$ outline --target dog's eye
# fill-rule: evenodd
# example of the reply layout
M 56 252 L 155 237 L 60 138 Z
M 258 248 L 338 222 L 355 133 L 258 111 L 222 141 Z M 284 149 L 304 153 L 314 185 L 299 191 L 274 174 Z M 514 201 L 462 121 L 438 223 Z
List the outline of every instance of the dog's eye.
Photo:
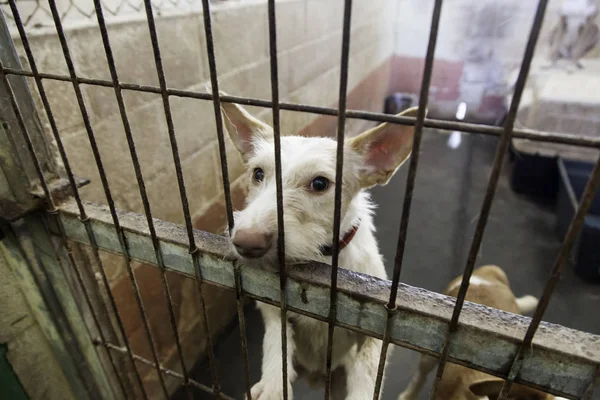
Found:
M 260 168 L 255 168 L 253 173 L 253 177 L 254 181 L 259 182 L 263 181 L 264 177 L 264 173 L 262 169 Z
M 328 189 L 330 182 L 327 178 L 320 176 L 313 179 L 310 184 L 310 189 L 317 192 L 322 192 Z

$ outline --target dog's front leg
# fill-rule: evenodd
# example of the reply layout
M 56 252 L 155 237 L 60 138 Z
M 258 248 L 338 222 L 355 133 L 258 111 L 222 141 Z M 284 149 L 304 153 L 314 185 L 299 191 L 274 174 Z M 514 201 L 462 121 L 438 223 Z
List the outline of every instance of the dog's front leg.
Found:
M 282 349 L 281 334 L 281 327 L 280 309 L 276 307 L 265 304 L 259 304 L 258 307 L 262 314 L 265 327 L 265 334 L 263 343 L 262 375 L 260 381 L 253 386 L 251 390 L 252 400 L 283 400 L 283 394 Z M 293 353 L 295 348 L 294 344 L 293 331 L 289 323 L 286 323 L 287 331 L 287 373 L 288 399 L 292 400 L 292 383 L 296 377 L 296 373 L 293 367 Z
M 372 399 L 373 397 L 380 353 L 382 341 L 372 338 L 365 338 L 364 342 L 357 351 L 355 357 L 345 357 L 344 366 L 347 376 L 346 388 L 347 386 L 347 395 L 346 400 L 357 400 Z

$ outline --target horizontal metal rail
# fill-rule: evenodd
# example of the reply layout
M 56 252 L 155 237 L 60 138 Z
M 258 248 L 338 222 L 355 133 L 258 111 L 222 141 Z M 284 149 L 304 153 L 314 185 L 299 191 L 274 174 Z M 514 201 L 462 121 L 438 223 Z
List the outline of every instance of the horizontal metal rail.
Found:
M 573 145 L 585 147 L 600 148 L 600 137 L 584 136 L 572 134 L 549 132 L 530 129 L 513 129 L 513 138 Z M 426 118 L 423 123 L 423 127 L 444 130 L 458 131 L 495 136 L 499 136 L 504 132 L 503 127 L 453 121 L 448 121 Z M 359 119 L 378 122 L 387 122 L 408 125 L 414 125 L 417 119 L 410 117 L 401 117 L 393 115 L 359 110 L 353 110 L 347 109 L 345 114 L 348 119 Z M 279 102 L 279 108 L 283 110 L 333 116 L 338 116 L 338 110 L 334 108 L 307 105 L 303 104 L 284 102 Z M 269 108 L 273 107 L 272 101 L 227 95 L 220 95 L 220 101 L 228 103 L 234 103 Z M 185 98 L 192 98 L 213 101 L 213 94 L 204 92 L 167 88 L 168 95 Z M 127 90 L 161 94 L 161 87 L 120 82 L 121 90 Z M 77 82 L 83 84 L 113 88 L 113 83 L 108 80 L 77 77 Z M 71 78 L 67 75 L 44 73 L 39 73 L 40 78 L 45 79 L 71 82 Z M 27 70 L 5 67 L 4 72 L 8 75 L 17 75 L 30 77 L 34 76 L 32 72 Z
M 574 399 L 582 397 L 596 378 L 597 367 L 600 363 L 600 336 L 542 322 L 529 350 L 524 356 L 521 372 L 515 382 L 526 384 L 556 395 Z M 531 318 L 504 312 L 469 302 L 465 302 L 449 354 L 449 361 L 505 378 Z M 438 357 L 442 350 L 455 301 L 453 298 L 400 283 L 397 298 L 402 299 L 393 318 L 390 339 L 392 343 Z M 338 312 L 336 325 L 377 338 L 382 338 L 388 314 L 386 307 L 392 282 L 340 269 L 338 277 Z M 328 322 L 331 266 L 313 263 L 288 266 L 287 302 L 288 310 Z M 195 230 L 194 235 L 199 251 L 201 273 L 206 283 L 234 290 L 235 280 L 229 242 L 227 238 Z M 155 219 L 156 234 L 161 244 L 166 269 L 195 277 L 194 265 L 189 255 L 189 245 L 185 227 Z M 143 215 L 119 210 L 119 217 L 128 243 L 131 256 L 144 262 L 156 265 L 156 259 L 151 244 L 151 238 Z M 279 277 L 276 273 L 253 267 L 243 267 L 240 272 L 245 296 L 274 305 L 279 305 L 280 294 Z M 120 254 L 121 248 L 107 207 L 86 202 L 90 224 L 100 248 Z M 77 206 L 74 201 L 68 201 L 59 206 L 59 215 L 67 235 L 70 239 L 83 243 L 89 243 L 85 227 L 78 218 Z

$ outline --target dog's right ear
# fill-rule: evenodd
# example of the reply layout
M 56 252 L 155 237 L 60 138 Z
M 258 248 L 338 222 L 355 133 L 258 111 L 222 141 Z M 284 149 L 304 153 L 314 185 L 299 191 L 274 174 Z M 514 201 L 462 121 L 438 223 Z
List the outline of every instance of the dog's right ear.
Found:
M 273 131 L 271 127 L 251 115 L 242 107 L 234 103 L 221 103 L 221 107 L 226 128 L 234 144 L 246 162 L 253 150 L 253 145 L 256 140 L 265 139 L 273 136 Z

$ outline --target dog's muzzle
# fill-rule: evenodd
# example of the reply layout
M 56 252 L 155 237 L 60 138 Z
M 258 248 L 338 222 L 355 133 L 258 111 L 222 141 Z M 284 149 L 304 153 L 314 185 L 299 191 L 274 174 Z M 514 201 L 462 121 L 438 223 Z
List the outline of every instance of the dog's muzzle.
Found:
M 248 229 L 244 230 L 237 230 L 232 238 L 232 242 L 236 250 L 242 257 L 249 258 L 259 258 L 263 256 L 271 249 L 273 240 L 273 235 L 252 229 Z

